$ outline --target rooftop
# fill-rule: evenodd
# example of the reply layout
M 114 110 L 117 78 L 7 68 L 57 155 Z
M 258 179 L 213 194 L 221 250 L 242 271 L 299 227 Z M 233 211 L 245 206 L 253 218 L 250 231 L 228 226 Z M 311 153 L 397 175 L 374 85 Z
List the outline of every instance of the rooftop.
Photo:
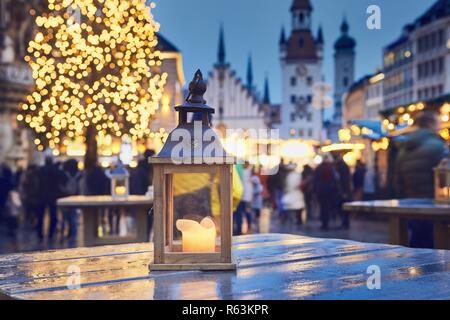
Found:
M 156 48 L 162 52 L 180 52 L 178 48 L 169 41 L 163 36 L 159 33 L 157 33 L 158 43 Z

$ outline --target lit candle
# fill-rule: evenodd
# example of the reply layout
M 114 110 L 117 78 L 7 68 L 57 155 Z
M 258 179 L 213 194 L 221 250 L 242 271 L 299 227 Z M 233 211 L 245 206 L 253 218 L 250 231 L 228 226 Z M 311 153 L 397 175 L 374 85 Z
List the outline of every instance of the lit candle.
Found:
M 124 186 L 117 186 L 116 185 L 115 190 L 116 195 L 120 196 L 124 196 L 126 193 L 126 187 Z
M 210 217 L 206 217 L 199 223 L 195 221 L 191 220 L 181 219 L 176 221 L 176 226 L 178 230 L 182 232 L 182 252 L 215 252 L 216 232 L 216 228 L 214 222 Z

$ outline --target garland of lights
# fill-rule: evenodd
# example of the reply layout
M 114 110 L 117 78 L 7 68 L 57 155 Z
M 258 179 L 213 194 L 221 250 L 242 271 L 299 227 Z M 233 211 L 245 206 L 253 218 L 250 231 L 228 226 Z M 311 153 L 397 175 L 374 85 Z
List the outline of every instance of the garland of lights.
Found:
M 22 105 L 17 119 L 25 123 L 36 132 L 35 143 L 40 151 L 46 147 L 55 148 L 62 145 L 67 146 L 70 141 L 80 138 L 85 141 L 86 128 L 94 126 L 98 137 L 112 136 L 121 137 L 127 135 L 134 140 L 139 140 L 150 134 L 149 124 L 157 111 L 167 76 L 158 72 L 161 62 L 161 53 L 156 49 L 157 41 L 156 33 L 159 29 L 159 24 L 153 20 L 151 9 L 154 5 L 147 7 L 144 0 L 48 0 L 48 10 L 35 18 L 37 29 L 34 39 L 30 41 L 25 61 L 29 63 L 35 83 L 35 88 Z M 32 9 L 31 14 L 37 15 Z

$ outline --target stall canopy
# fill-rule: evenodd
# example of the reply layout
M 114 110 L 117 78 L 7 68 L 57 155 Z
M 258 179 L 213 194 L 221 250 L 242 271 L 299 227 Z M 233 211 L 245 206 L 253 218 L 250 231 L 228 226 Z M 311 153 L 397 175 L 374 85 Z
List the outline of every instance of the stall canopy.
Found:
M 350 124 L 355 125 L 361 128 L 365 128 L 369 129 L 365 132 L 362 132 L 362 136 L 366 138 L 368 138 L 372 140 L 378 140 L 384 137 L 388 134 L 383 130 L 381 121 L 375 120 L 352 120 Z

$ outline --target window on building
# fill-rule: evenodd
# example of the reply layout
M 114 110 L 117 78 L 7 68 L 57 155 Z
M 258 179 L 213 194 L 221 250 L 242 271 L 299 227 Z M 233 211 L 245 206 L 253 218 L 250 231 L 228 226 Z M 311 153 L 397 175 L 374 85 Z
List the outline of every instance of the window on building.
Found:
M 439 57 L 441 58 L 438 58 L 438 73 L 441 74 L 444 72 L 445 66 L 444 58 L 443 57 Z
M 307 102 L 309 105 L 312 101 L 312 95 L 307 95 Z
M 303 137 L 304 135 L 304 129 L 299 129 L 299 137 Z
M 290 117 L 291 122 L 295 122 L 296 117 L 295 114 L 296 113 L 292 113 L 291 112 Z
M 290 130 L 290 134 L 292 137 L 295 136 L 296 132 L 296 129 L 292 128 Z
M 291 77 L 290 84 L 291 82 L 291 86 L 296 86 L 297 84 L 297 78 L 295 77 Z
M 427 62 L 425 62 L 423 66 L 423 77 L 428 77 L 429 73 L 429 63 Z
M 313 84 L 313 78 L 310 76 L 308 76 L 306 80 L 308 86 L 312 86 Z
M 297 100 L 295 95 L 291 95 L 291 100 L 290 98 L 291 102 L 292 103 L 296 103 L 296 99 Z
M 303 37 L 300 37 L 298 41 L 298 45 L 301 49 L 304 45 L 304 41 Z
M 299 23 L 302 24 L 304 23 L 305 17 L 303 12 L 302 11 L 299 15 Z
M 429 38 L 428 36 L 424 36 L 423 43 L 423 51 L 427 51 L 429 48 Z
M 307 121 L 310 122 L 312 121 L 312 114 L 309 112 L 307 115 Z
M 442 29 L 441 28 L 438 32 L 438 46 L 440 46 L 444 45 L 444 30 Z
M 430 44 L 431 48 L 435 48 L 437 44 L 437 37 L 436 39 L 437 34 L 434 32 L 433 32 L 430 37 Z
M 313 136 L 313 132 L 312 128 L 309 128 L 308 131 L 308 136 L 311 137 Z
M 343 86 L 346 87 L 350 84 L 347 82 L 349 82 L 347 77 L 344 77 L 343 80 Z

